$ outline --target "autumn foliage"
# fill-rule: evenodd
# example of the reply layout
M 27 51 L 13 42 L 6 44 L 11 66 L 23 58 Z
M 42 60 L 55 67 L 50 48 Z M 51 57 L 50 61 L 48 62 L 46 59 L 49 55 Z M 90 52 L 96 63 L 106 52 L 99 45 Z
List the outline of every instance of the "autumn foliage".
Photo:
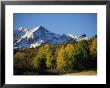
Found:
M 61 74 L 71 72 L 75 70 L 95 69 L 97 69 L 97 38 L 95 37 L 89 40 L 82 40 L 76 43 L 68 43 L 59 45 L 45 44 L 42 45 L 38 47 L 29 49 L 23 49 L 18 51 L 14 56 L 14 68 L 19 69 L 24 69 L 30 71 L 37 72 L 46 71 L 55 72 L 59 74 Z

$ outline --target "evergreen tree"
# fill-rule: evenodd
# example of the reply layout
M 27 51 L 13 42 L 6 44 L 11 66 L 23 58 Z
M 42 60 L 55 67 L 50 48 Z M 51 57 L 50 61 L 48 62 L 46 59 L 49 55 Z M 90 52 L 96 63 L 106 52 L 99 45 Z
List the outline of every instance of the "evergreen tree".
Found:
M 84 69 L 86 64 L 86 62 L 89 57 L 89 52 L 90 54 L 88 42 L 86 40 L 82 40 L 78 42 L 80 43 L 77 44 L 77 47 L 75 51 L 75 60 L 74 64 L 76 69 Z

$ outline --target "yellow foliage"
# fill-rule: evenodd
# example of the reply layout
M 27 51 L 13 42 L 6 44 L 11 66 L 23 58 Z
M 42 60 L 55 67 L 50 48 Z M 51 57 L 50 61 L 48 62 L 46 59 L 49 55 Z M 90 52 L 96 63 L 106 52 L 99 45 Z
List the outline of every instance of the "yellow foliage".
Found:
M 97 55 L 97 40 L 95 39 L 93 39 L 90 47 L 90 54 L 94 57 L 98 56 Z

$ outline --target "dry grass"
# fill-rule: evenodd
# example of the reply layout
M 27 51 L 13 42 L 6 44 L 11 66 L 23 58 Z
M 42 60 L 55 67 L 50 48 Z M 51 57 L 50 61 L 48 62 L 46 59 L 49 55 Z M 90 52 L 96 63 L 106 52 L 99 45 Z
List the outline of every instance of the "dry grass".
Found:
M 97 75 L 97 71 L 83 71 L 74 73 L 63 74 L 66 75 L 71 75 L 69 76 L 74 75 L 83 75 L 81 76 L 85 75 L 83 76 L 88 75 L 86 76 L 91 75 Z

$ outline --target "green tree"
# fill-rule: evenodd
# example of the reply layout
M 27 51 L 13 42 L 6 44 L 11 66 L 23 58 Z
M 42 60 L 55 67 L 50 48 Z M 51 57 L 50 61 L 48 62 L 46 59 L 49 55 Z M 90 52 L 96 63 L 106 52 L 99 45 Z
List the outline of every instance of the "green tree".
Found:
M 43 60 L 44 58 L 45 60 L 45 51 L 44 47 L 40 47 L 38 50 L 37 54 L 33 60 L 32 63 L 33 68 L 39 71 L 40 70 L 44 68 L 40 68 L 43 66 L 40 66 Z M 45 62 L 44 63 L 45 65 Z
M 38 70 L 40 70 L 40 67 L 42 67 L 41 65 L 42 61 L 45 65 L 46 64 L 45 68 L 52 69 L 53 60 L 55 60 L 55 59 L 54 55 L 55 51 L 56 48 L 52 45 L 48 44 L 44 44 L 43 46 L 39 47 L 38 51 L 36 56 L 32 62 L 33 67 L 37 69 Z M 44 66 L 43 67 L 44 69 Z
M 75 46 L 74 44 L 67 44 L 66 48 L 65 46 L 66 58 L 65 57 L 66 66 L 65 67 L 66 71 L 71 70 L 72 70 L 74 66 L 73 61 L 74 63 L 74 58 Z
M 75 50 L 75 61 L 74 62 L 75 68 L 80 69 L 84 69 L 86 64 L 87 64 L 87 59 L 88 61 L 90 51 L 89 50 L 89 46 L 87 41 L 86 40 L 82 40 L 78 42 L 77 47 Z
M 97 38 L 96 37 L 92 39 L 90 46 L 90 56 L 89 60 L 90 64 L 89 62 L 89 68 L 96 69 L 97 69 Z

